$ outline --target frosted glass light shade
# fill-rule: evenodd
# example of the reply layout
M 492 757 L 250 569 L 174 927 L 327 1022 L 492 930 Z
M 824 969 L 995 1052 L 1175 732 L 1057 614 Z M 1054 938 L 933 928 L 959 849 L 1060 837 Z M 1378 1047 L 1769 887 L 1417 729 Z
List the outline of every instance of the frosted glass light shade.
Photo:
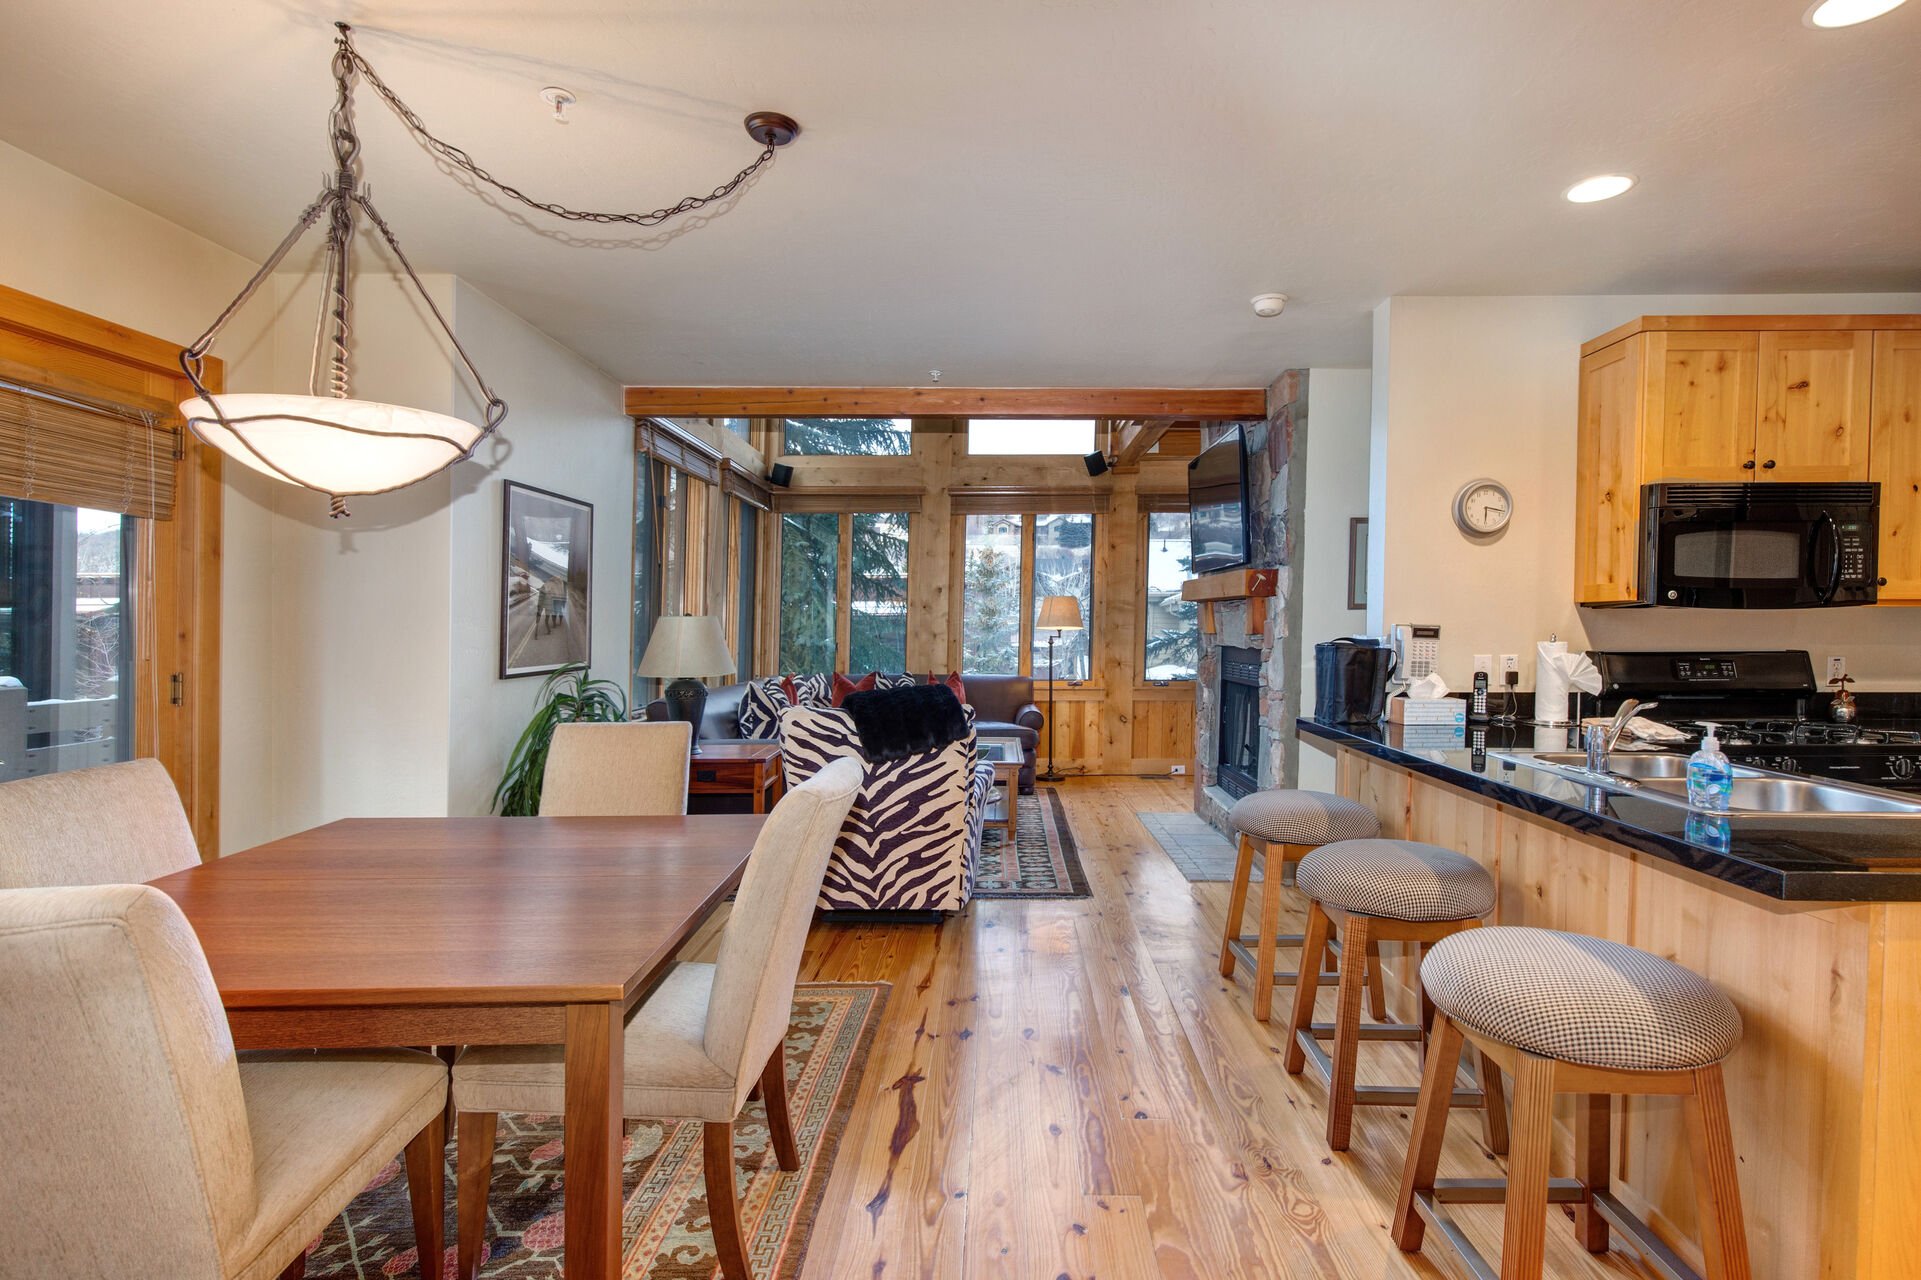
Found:
M 723 675 L 735 671 L 735 661 L 722 633 L 718 619 L 710 615 L 668 615 L 658 619 L 646 648 L 635 670 L 639 676 L 673 679 Z
M 1084 630 L 1084 625 L 1077 596 L 1044 596 L 1036 626 L 1037 630 Z
M 184 401 L 179 408 L 195 434 L 227 456 L 270 477 L 337 496 L 377 494 L 409 485 L 436 473 L 469 454 L 482 435 L 484 428 L 452 416 L 378 402 L 297 395 L 238 393 L 215 396 L 224 424 L 207 397 Z

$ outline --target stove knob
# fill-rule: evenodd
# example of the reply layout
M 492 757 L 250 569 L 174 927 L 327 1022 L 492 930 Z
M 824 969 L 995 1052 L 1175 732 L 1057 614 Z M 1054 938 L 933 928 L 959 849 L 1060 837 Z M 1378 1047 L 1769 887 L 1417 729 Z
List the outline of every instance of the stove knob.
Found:
M 1912 758 L 1899 756 L 1891 759 L 1891 769 L 1895 776 L 1905 779 L 1913 776 L 1916 768 L 1916 763 Z

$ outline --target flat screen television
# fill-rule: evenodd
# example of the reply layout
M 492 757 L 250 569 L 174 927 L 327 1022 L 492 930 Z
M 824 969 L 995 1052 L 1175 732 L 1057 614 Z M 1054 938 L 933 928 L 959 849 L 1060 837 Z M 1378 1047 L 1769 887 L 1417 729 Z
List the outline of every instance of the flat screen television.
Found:
M 1197 575 L 1243 566 L 1248 563 L 1247 477 L 1244 429 L 1237 424 L 1189 463 L 1190 526 L 1192 555 L 1190 572 Z

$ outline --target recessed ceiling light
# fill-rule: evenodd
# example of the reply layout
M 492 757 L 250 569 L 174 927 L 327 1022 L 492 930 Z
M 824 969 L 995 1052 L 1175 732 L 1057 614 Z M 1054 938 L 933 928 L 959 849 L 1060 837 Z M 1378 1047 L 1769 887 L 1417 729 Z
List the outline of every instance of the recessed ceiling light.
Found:
M 1900 6 L 1906 0 L 1818 0 L 1803 17 L 1806 25 L 1817 28 L 1828 29 L 1851 26 L 1877 18 Z
M 1576 183 L 1565 192 L 1565 199 L 1577 203 L 1590 203 L 1613 198 L 1623 194 L 1635 185 L 1635 180 L 1632 176 L 1616 174 L 1593 176 Z

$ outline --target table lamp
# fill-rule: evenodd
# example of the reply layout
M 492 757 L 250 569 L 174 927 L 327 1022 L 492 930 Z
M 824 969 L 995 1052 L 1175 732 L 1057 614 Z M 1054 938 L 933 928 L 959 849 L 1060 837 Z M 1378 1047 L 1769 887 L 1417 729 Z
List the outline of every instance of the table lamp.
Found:
M 1036 627 L 1052 632 L 1048 638 L 1048 681 L 1047 690 L 1048 768 L 1039 778 L 1046 781 L 1060 781 L 1063 776 L 1054 767 L 1055 712 L 1054 708 L 1055 644 L 1061 632 L 1084 630 L 1084 624 L 1077 596 L 1057 595 L 1042 598 Z
M 635 671 L 636 675 L 670 680 L 662 692 L 670 720 L 688 722 L 692 725 L 693 754 L 699 754 L 698 737 L 709 690 L 698 677 L 733 673 L 736 665 L 716 617 L 705 615 L 670 615 L 659 618 Z

